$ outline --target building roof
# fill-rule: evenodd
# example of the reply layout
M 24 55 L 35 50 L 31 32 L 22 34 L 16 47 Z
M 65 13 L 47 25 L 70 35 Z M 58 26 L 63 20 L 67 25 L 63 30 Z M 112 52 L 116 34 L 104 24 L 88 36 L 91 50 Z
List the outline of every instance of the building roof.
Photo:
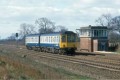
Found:
M 92 26 L 90 25 L 86 27 L 80 27 L 80 29 L 108 29 L 107 26 Z

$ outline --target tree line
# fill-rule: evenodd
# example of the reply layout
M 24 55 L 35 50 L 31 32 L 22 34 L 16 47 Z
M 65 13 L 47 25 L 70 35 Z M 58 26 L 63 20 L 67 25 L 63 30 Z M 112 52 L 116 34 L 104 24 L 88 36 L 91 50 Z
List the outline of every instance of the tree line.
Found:
M 18 32 L 19 36 L 19 38 L 22 39 L 24 39 L 25 36 L 29 34 L 33 34 L 40 33 L 38 34 L 44 33 L 59 32 L 67 31 L 69 29 L 62 25 L 55 25 L 55 22 L 52 21 L 45 17 L 41 17 L 43 18 L 39 18 L 35 20 L 35 24 L 30 24 L 24 23 L 20 24 L 19 34 Z M 14 33 L 12 34 L 8 37 L 9 41 L 11 38 L 12 40 L 16 38 Z
M 62 25 L 55 25 L 55 22 L 52 21 L 45 17 L 41 17 L 43 18 L 39 18 L 35 20 L 35 24 L 31 24 L 25 23 L 20 24 L 19 34 L 19 38 L 21 39 L 25 37 L 25 35 L 29 34 L 42 33 L 58 32 L 66 31 L 69 29 Z M 107 14 L 103 14 L 95 20 L 96 26 L 107 26 L 109 30 L 109 34 L 108 39 L 109 37 L 109 42 L 119 42 L 120 40 L 120 16 L 114 16 L 109 13 Z M 14 34 L 10 34 L 12 35 L 7 38 L 9 39 L 15 39 L 15 34 L 13 33 Z
M 97 17 L 99 18 L 95 20 L 96 24 L 100 26 L 107 26 L 109 30 L 107 31 L 109 31 L 108 38 L 109 42 L 111 43 L 120 42 L 120 15 L 116 16 L 112 16 L 109 12 L 108 14 L 103 14 L 99 17 Z

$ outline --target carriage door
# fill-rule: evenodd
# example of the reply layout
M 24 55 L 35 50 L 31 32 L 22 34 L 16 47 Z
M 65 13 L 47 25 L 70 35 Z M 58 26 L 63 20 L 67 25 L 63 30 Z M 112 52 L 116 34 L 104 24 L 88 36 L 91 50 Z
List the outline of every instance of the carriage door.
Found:
M 61 48 L 65 48 L 67 44 L 66 43 L 66 35 L 64 34 L 62 35 L 61 36 L 61 42 L 60 46 Z

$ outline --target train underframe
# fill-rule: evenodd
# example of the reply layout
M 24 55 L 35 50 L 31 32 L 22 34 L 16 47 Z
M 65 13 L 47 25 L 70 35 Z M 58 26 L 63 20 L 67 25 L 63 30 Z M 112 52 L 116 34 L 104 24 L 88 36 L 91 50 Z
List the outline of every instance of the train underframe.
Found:
M 64 55 L 74 55 L 75 53 L 76 48 L 60 48 L 46 47 L 33 47 L 25 46 L 28 48 L 26 49 L 33 50 L 41 52 L 44 52 L 57 54 Z

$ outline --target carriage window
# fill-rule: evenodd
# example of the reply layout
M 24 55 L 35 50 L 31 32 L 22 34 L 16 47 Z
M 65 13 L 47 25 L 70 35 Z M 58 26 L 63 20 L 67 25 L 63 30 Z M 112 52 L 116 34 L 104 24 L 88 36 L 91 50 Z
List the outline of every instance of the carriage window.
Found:
M 52 35 L 51 37 L 51 43 L 52 41 Z
M 50 36 L 49 38 L 49 43 L 50 41 Z
M 66 42 L 66 35 L 62 35 L 62 42 Z
M 46 37 L 46 42 L 48 42 L 48 37 Z
M 57 35 L 57 42 L 59 42 L 59 37 Z
M 54 42 L 56 42 L 56 35 L 54 38 Z

